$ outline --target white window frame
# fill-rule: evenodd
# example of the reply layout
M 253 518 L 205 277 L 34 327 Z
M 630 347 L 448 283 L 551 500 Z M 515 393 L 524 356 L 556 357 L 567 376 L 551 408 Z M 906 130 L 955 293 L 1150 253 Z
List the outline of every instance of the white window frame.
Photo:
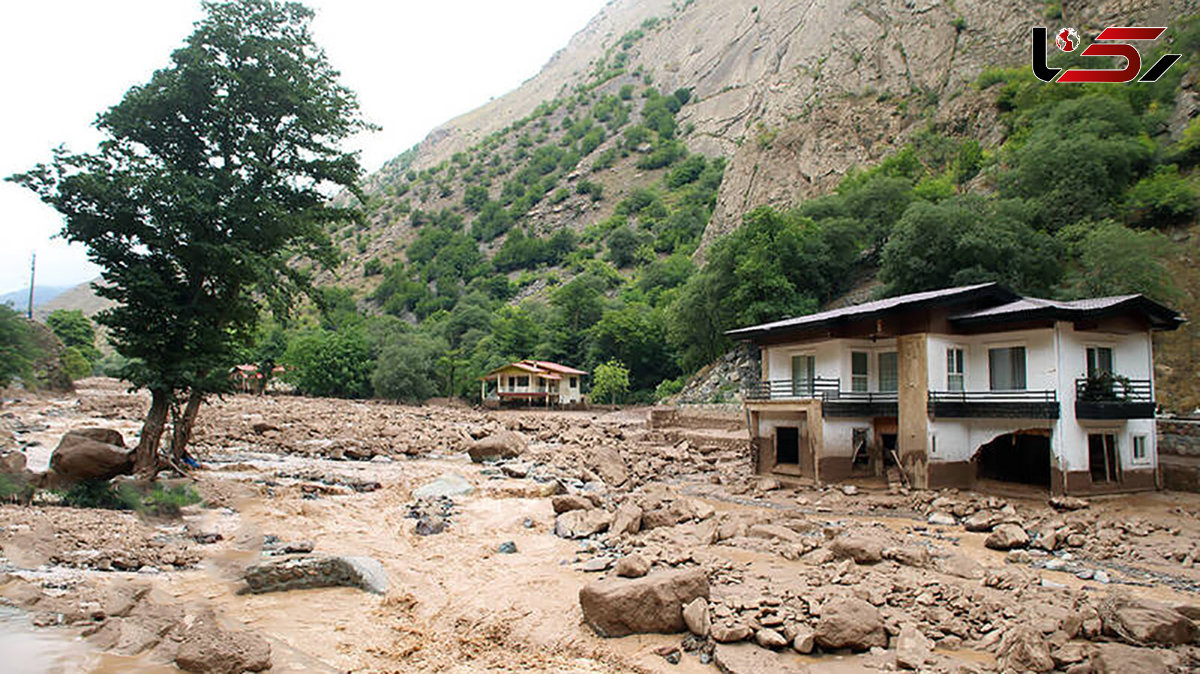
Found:
M 900 368 L 898 348 L 892 349 L 881 350 L 876 353 L 877 377 L 877 387 L 880 392 L 898 392 L 900 383 L 899 370 Z M 884 355 L 894 355 L 896 364 L 895 375 L 896 373 L 895 384 L 895 388 L 889 389 L 884 389 L 884 369 L 881 362 Z
M 871 351 L 864 349 L 850 349 L 850 388 L 851 392 L 870 392 L 870 380 L 871 370 L 870 366 L 871 358 Z M 863 354 L 866 364 L 866 372 L 862 374 L 855 374 L 854 369 L 854 358 L 855 354 Z M 861 383 L 861 389 L 857 387 Z
M 818 377 L 817 372 L 817 364 L 816 351 L 811 349 L 805 350 L 787 351 L 788 379 L 791 383 L 794 394 L 798 389 L 796 383 L 797 382 L 796 373 L 794 369 L 795 358 L 800 357 L 804 357 L 811 358 L 811 368 L 809 374 L 809 379 L 811 385 L 815 385 L 815 381 Z
M 1027 342 L 1020 341 L 1018 342 L 1004 342 L 986 343 L 984 344 L 987 378 L 986 383 L 988 392 L 993 390 L 991 384 L 991 364 L 990 351 L 994 349 L 1004 349 L 1023 348 L 1025 353 L 1025 385 L 1023 389 L 995 389 L 998 390 L 1029 390 L 1030 374 L 1029 369 L 1030 353 L 1031 351 Z
M 1130 463 L 1138 465 L 1144 465 L 1152 463 L 1152 459 L 1150 455 L 1150 446 L 1148 434 L 1142 433 L 1130 434 Z M 1142 454 L 1139 458 L 1138 453 L 1139 443 L 1141 447 Z
M 966 369 L 968 356 L 968 352 L 965 345 L 955 344 L 950 344 L 945 348 L 946 356 L 946 391 L 966 391 Z M 960 371 L 956 373 L 951 371 L 950 366 L 950 352 L 957 351 L 961 353 Z M 951 376 L 958 376 L 960 379 L 960 388 L 956 389 L 951 385 Z
M 1117 352 L 1114 343 L 1091 342 L 1084 344 L 1084 367 L 1083 374 L 1084 378 L 1092 376 L 1088 370 L 1088 351 L 1092 349 L 1108 349 L 1111 355 L 1110 360 L 1110 370 L 1114 375 L 1117 371 L 1116 356 Z

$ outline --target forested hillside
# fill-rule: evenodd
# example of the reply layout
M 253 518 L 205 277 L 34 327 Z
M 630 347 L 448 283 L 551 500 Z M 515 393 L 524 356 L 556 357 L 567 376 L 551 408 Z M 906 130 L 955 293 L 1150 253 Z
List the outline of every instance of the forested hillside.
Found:
M 293 363 L 302 389 L 317 393 L 414 399 L 475 392 L 475 377 L 508 360 L 533 356 L 591 368 L 617 360 L 631 371 L 631 399 L 647 400 L 677 391 L 687 376 L 729 348 L 721 333 L 731 327 L 816 310 L 866 278 L 878 277 L 878 293 L 895 293 L 996 279 L 1022 292 L 1056 298 L 1140 291 L 1189 311 L 1196 299 L 1187 255 L 1194 255 L 1200 143 L 1195 90 L 1200 27 L 1194 16 L 1172 18 L 1168 36 L 1141 50 L 1146 64 L 1168 51 L 1185 55 L 1157 84 L 1046 85 L 1033 78 L 1026 63 L 1029 25 L 1077 21 L 1082 33 L 1111 20 L 1104 7 L 1074 18 L 1041 3 L 955 13 L 941 4 L 924 13 L 894 8 L 830 7 L 798 17 L 779 6 L 748 7 L 732 43 L 694 31 L 733 9 L 700 2 L 669 6 L 625 1 L 613 4 L 511 100 L 486 105 L 496 116 L 467 115 L 392 161 L 366 183 L 366 222 L 345 224 L 332 233 L 346 260 L 335 275 L 327 275 L 322 316 L 306 323 L 268 327 L 255 355 Z M 860 36 L 831 31 L 812 71 L 784 64 L 797 57 L 793 33 L 820 28 L 839 14 L 858 29 L 864 20 L 895 39 L 885 57 L 877 44 L 854 55 Z M 1199 404 L 1187 363 L 1194 362 L 1196 331 L 1190 326 L 1160 344 L 1162 387 L 1176 410 Z M 913 51 L 900 76 L 892 52 L 908 53 L 904 23 L 926 25 L 947 50 Z M 720 129 L 717 102 L 742 85 L 754 88 L 756 102 Z M 766 76 L 744 53 L 787 41 Z M 977 20 L 1002 17 L 1013 28 L 990 43 Z M 721 63 L 705 68 L 669 59 L 707 52 L 720 52 Z M 808 84 L 807 107 L 785 115 L 802 81 Z M 813 136 L 828 141 L 829 157 L 811 162 Z M 817 179 L 787 178 L 787 170 L 810 171 L 811 165 L 827 167 Z M 934 79 L 911 69 L 917 64 L 947 63 Z M 1047 45 L 1055 65 L 1081 62 Z M 1163 7 L 1151 3 L 1138 11 L 1148 20 L 1162 15 Z M 527 90 L 556 93 L 531 108 Z M 722 71 L 728 91 L 713 91 L 714 67 Z M 511 108 L 528 112 L 500 125 Z M 833 109 L 845 113 L 835 123 L 824 118 Z

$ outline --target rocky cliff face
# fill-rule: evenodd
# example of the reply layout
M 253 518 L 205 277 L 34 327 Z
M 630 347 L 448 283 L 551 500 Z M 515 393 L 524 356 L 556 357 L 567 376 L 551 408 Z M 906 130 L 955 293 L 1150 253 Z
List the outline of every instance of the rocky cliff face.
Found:
M 513 92 L 435 129 L 418 147 L 413 169 L 433 167 L 537 109 L 538 105 L 587 82 L 593 68 L 626 35 L 649 20 L 657 20 L 629 50 L 628 70 L 643 70 L 663 92 L 690 87 L 695 100 L 681 111 L 679 121 L 695 129 L 685 139 L 690 150 L 729 159 L 716 210 L 705 234 L 705 242 L 736 227 L 743 213 L 758 205 L 790 206 L 802 198 L 827 191 L 852 167 L 870 165 L 905 143 L 909 134 L 933 122 L 949 134 L 978 138 L 985 147 L 1001 140 L 989 94 L 975 91 L 970 84 L 986 67 L 1026 63 L 1031 25 L 1071 25 L 1088 35 L 1107 25 L 1168 25 L 1172 16 L 1197 10 L 1198 1 L 1116 0 L 1063 4 L 1062 18 L 1047 18 L 1047 3 L 1010 0 L 983 3 L 930 0 L 811 0 L 798 2 L 759 0 L 614 0 L 534 77 Z M 613 197 L 639 182 L 640 175 L 615 175 Z

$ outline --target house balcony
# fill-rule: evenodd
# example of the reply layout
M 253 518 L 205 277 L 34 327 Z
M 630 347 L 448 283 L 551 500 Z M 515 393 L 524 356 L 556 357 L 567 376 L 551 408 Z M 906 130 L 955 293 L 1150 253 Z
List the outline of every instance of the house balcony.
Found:
M 816 378 L 811 380 L 773 380 L 753 382 L 744 391 L 744 400 L 751 403 L 758 402 L 821 400 L 823 417 L 859 417 L 898 416 L 898 400 L 896 392 L 852 392 L 840 390 L 840 380 L 829 378 Z
M 928 395 L 928 413 L 931 418 L 991 418 L 1058 419 L 1061 415 L 1056 390 L 1012 390 L 1007 391 L 930 391 Z
M 1106 420 L 1135 419 L 1154 419 L 1156 406 L 1153 394 L 1151 380 L 1131 380 L 1116 375 L 1076 379 L 1076 395 L 1075 410 L 1077 419 Z

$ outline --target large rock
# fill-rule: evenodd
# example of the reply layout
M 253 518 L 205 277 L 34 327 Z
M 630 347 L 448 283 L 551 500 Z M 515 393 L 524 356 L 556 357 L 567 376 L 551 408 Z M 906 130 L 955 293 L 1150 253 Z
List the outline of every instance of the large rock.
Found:
M 355 587 L 377 594 L 387 594 L 388 580 L 385 570 L 379 562 L 369 557 L 347 556 L 319 556 L 310 556 L 285 558 L 251 566 L 245 571 L 244 578 L 251 593 L 258 593 L 338 586 Z
M 559 514 L 573 510 L 583 510 L 590 509 L 595 506 L 589 499 L 581 495 L 567 494 L 552 496 L 551 503 L 554 513 Z
M 992 532 L 985 541 L 985 546 L 992 549 L 1001 550 L 1007 550 L 1027 547 L 1029 538 L 1025 530 L 1016 524 L 1005 523 L 996 526 Z
M 999 514 L 993 511 L 987 510 L 978 510 L 965 519 L 962 523 L 964 528 L 968 531 L 973 532 L 989 532 L 999 523 L 1001 519 Z
M 257 672 L 269 669 L 272 665 L 270 644 L 260 636 L 252 632 L 224 630 L 219 626 L 210 608 L 196 614 L 185 616 L 185 629 L 179 630 L 182 637 L 174 662 L 181 670 L 203 674 L 240 674 L 244 672 Z
M 1099 610 L 1104 633 L 1134 645 L 1177 645 L 1194 643 L 1200 636 L 1200 629 L 1190 619 L 1164 603 L 1151 600 L 1119 595 L 1111 597 L 1100 605 Z
M 24 473 L 27 465 L 27 458 L 24 453 L 17 451 L 8 451 L 0 450 L 0 474 L 9 475 L 18 475 Z
M 473 491 L 473 486 L 465 477 L 452 473 L 446 473 L 435 480 L 412 491 L 412 498 L 417 499 L 447 498 L 469 494 Z
M 932 653 L 933 644 L 921 631 L 911 624 L 904 624 L 897 638 L 896 651 L 896 659 L 897 665 L 904 669 L 921 670 Z
M 580 590 L 579 598 L 585 621 L 602 637 L 616 637 L 642 633 L 677 633 L 685 630 L 687 626 L 683 616 L 683 606 L 700 597 L 707 599 L 709 595 L 709 585 L 705 573 L 699 569 L 684 570 L 654 573 L 638 579 L 609 578 L 590 583 Z
M 472 461 L 476 463 L 506 459 L 515 458 L 524 453 L 527 448 L 527 441 L 524 436 L 516 432 L 507 430 L 502 430 L 487 437 L 474 441 L 468 448 L 468 453 Z
M 618 451 L 614 447 L 599 446 L 591 449 L 587 459 L 587 466 L 596 473 L 609 487 L 617 487 L 625 484 L 628 478 L 628 470 Z
M 121 475 L 130 474 L 133 469 L 133 452 L 120 445 L 95 439 L 97 437 L 104 437 L 121 442 L 120 434 L 106 429 L 81 429 L 65 433 L 50 458 L 50 467 L 54 472 L 59 483 L 68 484 L 89 480 L 108 480 Z
M 1089 656 L 1089 661 L 1093 674 L 1166 674 L 1170 671 L 1160 655 L 1151 649 L 1138 648 L 1116 643 L 1093 644 Z
M 633 578 L 644 577 L 649 571 L 652 565 L 641 554 L 634 553 L 629 555 L 621 557 L 615 564 L 614 573 L 620 577 Z
M 557 515 L 555 523 L 555 534 L 562 538 L 574 539 L 583 538 L 605 531 L 611 523 L 613 516 L 601 508 L 592 508 L 584 510 L 571 510 Z
M 711 621 L 708 604 L 707 600 L 703 597 L 697 597 L 683 607 L 683 617 L 689 631 L 697 636 L 704 637 L 708 635 L 711 625 Z
M 852 559 L 859 564 L 872 564 L 880 562 L 882 558 L 883 546 L 879 540 L 856 534 L 844 534 L 833 540 L 829 547 L 834 556 L 839 559 L 848 558 Z
M 615 512 L 612 523 L 610 527 L 611 532 L 617 534 L 633 534 L 638 532 L 641 528 L 643 511 L 639 506 L 631 502 L 627 501 L 619 506 Z
M 1021 672 L 1048 672 L 1056 669 L 1048 645 L 1040 632 L 1028 625 L 1020 624 L 1009 629 L 1004 635 L 999 647 L 998 660 L 1004 667 Z
M 114 445 L 118 447 L 125 447 L 124 437 L 118 430 L 95 427 L 84 427 L 86 428 L 72 429 L 69 433 L 107 444 Z
M 822 606 L 821 615 L 815 630 L 815 642 L 823 648 L 832 649 L 850 648 L 854 650 L 866 650 L 873 647 L 887 647 L 888 637 L 879 611 L 874 606 L 858 598 L 834 598 Z

